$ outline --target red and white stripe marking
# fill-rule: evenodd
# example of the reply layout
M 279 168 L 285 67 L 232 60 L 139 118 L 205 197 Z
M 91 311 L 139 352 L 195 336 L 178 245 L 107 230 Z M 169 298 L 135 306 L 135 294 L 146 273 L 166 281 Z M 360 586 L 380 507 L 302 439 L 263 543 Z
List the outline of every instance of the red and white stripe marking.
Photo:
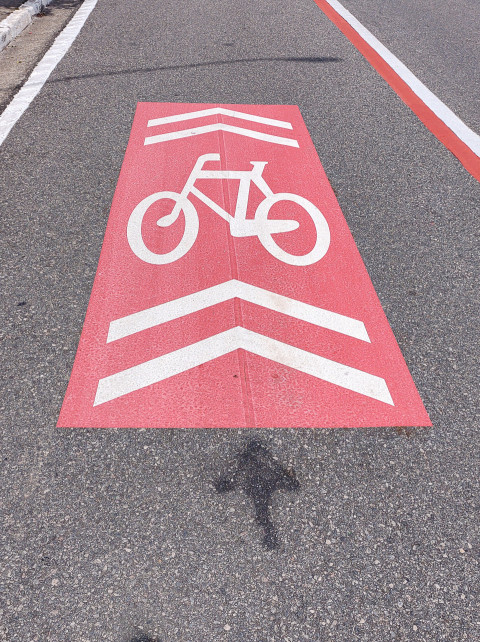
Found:
M 337 0 L 315 0 L 316 4 L 344 34 L 433 134 L 455 155 L 470 174 L 480 181 L 480 136 L 472 130 L 434 94 L 387 48 L 367 29 Z

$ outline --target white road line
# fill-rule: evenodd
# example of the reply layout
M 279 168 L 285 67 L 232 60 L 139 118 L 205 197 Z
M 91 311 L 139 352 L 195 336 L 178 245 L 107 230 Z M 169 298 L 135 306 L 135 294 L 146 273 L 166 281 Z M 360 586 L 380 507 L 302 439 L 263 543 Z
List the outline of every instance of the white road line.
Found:
M 149 120 L 147 126 L 149 127 L 173 123 L 179 122 L 192 119 L 202 118 L 214 115 L 223 115 L 235 118 L 286 129 L 292 129 L 292 124 L 288 122 L 268 118 L 220 107 L 212 108 L 165 117 Z
M 257 131 L 226 124 L 220 124 L 202 126 L 195 128 L 172 132 L 153 136 L 145 138 L 144 144 L 147 145 L 174 140 L 194 136 L 201 135 L 217 131 L 224 131 L 264 141 L 298 148 L 299 144 L 296 140 L 272 135 Z
M 111 322 L 108 334 L 107 343 L 117 340 L 170 321 L 235 298 L 239 298 L 249 302 L 289 316 L 363 341 L 370 342 L 365 326 L 361 321 L 302 302 L 237 280 L 231 280 L 178 299 L 146 309 Z
M 171 377 L 236 350 L 242 349 L 341 387 L 390 405 L 394 404 L 385 380 L 379 377 L 306 351 L 241 327 L 237 326 L 224 332 L 104 378 L 99 381 L 94 402 L 96 406 Z
M 4 141 L 11 130 L 38 94 L 52 72 L 68 50 L 76 38 L 90 14 L 95 7 L 98 0 L 85 0 L 68 24 L 57 37 L 48 51 L 36 66 L 28 79 L 23 86 L 0 116 L 0 146 Z
M 368 30 L 337 0 L 325 0 L 363 39 L 386 62 L 422 101 L 441 120 L 455 133 L 457 137 L 465 143 L 473 153 L 480 157 L 480 136 L 472 130 L 413 74 L 407 67 Z

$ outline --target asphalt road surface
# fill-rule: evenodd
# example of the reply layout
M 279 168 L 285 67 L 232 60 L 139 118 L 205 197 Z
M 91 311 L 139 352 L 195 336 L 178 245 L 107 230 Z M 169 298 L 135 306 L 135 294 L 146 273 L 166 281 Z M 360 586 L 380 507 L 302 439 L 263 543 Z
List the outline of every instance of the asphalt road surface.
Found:
M 99 1 L 74 44 L 0 148 L 2 291 L 2 387 L 0 640 L 7 642 L 126 642 L 142 635 L 164 642 L 436 641 L 479 641 L 478 344 L 478 183 L 428 130 L 311 0 L 221 2 L 217 0 Z M 431 420 L 433 428 L 236 430 L 232 429 L 55 429 L 91 292 L 111 203 L 138 101 L 298 105 Z M 415 3 L 404 0 L 391 7 L 350 0 L 345 5 L 471 127 L 478 131 L 478 48 L 473 27 L 479 9 L 472 3 Z M 280 545 L 271 550 L 261 542 L 268 528 L 254 514 L 255 497 L 245 484 L 219 485 L 218 479 L 253 438 L 277 458 L 263 463 L 272 473 L 263 491 L 272 497 L 272 514 Z

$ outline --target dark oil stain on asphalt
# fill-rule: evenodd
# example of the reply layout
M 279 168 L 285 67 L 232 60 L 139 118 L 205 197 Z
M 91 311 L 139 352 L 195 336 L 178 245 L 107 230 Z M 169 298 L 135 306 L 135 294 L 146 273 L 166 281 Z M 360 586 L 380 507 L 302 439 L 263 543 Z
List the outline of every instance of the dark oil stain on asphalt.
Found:
M 129 642 L 161 642 L 157 639 L 155 639 L 150 637 L 146 635 L 141 635 L 131 639 Z
M 248 443 L 245 449 L 236 456 L 228 471 L 213 483 L 218 493 L 223 493 L 238 489 L 243 490 L 247 496 L 253 500 L 255 511 L 255 519 L 264 531 L 263 545 L 270 551 L 278 546 L 278 534 L 271 515 L 271 503 L 273 493 L 278 490 L 296 491 L 300 486 L 293 469 L 284 468 L 274 458 L 266 447 L 260 441 L 253 440 Z

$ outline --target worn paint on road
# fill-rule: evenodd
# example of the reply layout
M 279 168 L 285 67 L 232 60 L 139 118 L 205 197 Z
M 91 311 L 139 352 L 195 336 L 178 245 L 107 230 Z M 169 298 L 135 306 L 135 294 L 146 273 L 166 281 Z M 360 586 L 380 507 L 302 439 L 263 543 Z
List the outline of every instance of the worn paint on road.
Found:
M 114 199 L 83 332 L 58 426 L 84 427 L 333 427 L 431 425 L 429 420 L 299 112 L 296 106 L 208 105 L 140 103 L 138 107 Z

